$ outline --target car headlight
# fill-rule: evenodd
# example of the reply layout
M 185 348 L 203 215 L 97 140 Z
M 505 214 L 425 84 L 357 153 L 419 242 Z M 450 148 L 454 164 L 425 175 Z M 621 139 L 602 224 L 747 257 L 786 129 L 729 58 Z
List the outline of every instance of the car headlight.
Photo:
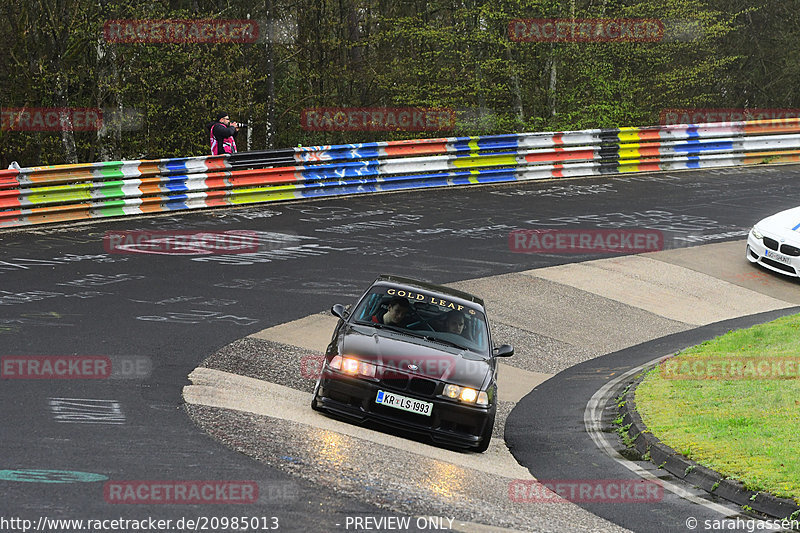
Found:
M 759 240 L 763 239 L 763 236 L 755 226 L 754 226 L 751 231 L 752 235 L 757 239 Z
M 443 390 L 443 395 L 452 399 L 457 399 L 465 403 L 470 403 L 483 406 L 488 406 L 489 402 L 487 393 L 484 391 L 477 391 L 474 389 L 466 387 L 462 387 L 451 384 L 446 384 Z
M 341 371 L 347 374 L 355 376 L 358 375 L 360 376 L 374 378 L 376 373 L 376 367 L 373 363 L 366 362 L 350 357 L 343 357 L 339 355 L 335 355 L 331 360 L 329 364 L 330 368 Z

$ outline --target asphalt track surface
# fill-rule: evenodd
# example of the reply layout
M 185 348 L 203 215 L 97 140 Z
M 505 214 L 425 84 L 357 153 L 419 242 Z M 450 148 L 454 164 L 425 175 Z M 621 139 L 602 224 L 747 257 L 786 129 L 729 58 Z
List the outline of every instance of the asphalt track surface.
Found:
M 347 517 L 398 515 L 354 495 L 346 496 L 230 450 L 196 427 L 187 416 L 180 397 L 190 372 L 208 356 L 249 334 L 329 308 L 332 303 L 352 301 L 379 273 L 391 272 L 443 284 L 604 258 L 600 255 L 518 254 L 509 249 L 508 232 L 518 228 L 655 228 L 664 232 L 666 249 L 675 249 L 742 238 L 756 220 L 796 204 L 800 166 L 767 167 L 610 177 L 366 196 L 80 225 L 62 229 L 35 229 L 0 234 L 0 353 L 5 356 L 103 355 L 117 360 L 146 362 L 147 371 L 110 380 L 2 380 L 3 413 L 0 472 L 3 495 L 0 517 L 88 519 L 186 518 L 236 516 L 278 517 L 282 530 L 344 531 Z M 104 233 L 118 230 L 246 230 L 259 232 L 263 250 L 254 255 L 197 256 L 110 254 L 102 247 Z M 249 505 L 109 504 L 103 494 L 105 480 L 254 480 L 259 486 L 259 502 Z M 650 531 L 637 510 L 589 509 L 631 530 Z M 512 444 L 514 453 L 541 479 L 535 447 Z M 555 428 L 532 425 L 522 434 L 526 442 L 545 446 Z M 693 510 L 691 504 L 670 501 L 678 510 L 657 506 L 651 512 L 670 521 Z M 511 414 L 511 444 L 528 421 L 516 422 L 525 412 L 519 408 Z M 617 355 L 621 368 L 647 357 L 633 349 Z M 554 401 L 541 401 L 554 418 L 570 406 Z M 585 478 L 574 464 L 557 471 L 561 478 Z M 596 382 L 576 386 L 575 400 L 594 393 Z M 592 452 L 584 443 L 574 443 L 584 453 Z M 580 315 L 581 308 L 569 308 L 565 314 Z M 103 404 L 92 410 L 87 399 Z M 521 401 L 533 403 L 535 394 Z

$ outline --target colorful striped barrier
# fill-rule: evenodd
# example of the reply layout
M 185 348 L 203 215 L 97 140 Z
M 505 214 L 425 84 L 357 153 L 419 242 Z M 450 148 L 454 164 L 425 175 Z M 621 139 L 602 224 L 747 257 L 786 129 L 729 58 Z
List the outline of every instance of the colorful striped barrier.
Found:
M 800 162 L 800 118 L 777 121 L 757 121 L 501 135 L 375 142 L 346 145 L 305 147 L 219 156 L 206 156 L 143 161 L 124 161 L 0 170 L 0 228 L 49 223 L 308 198 L 412 189 L 623 173 L 705 168 L 773 163 Z

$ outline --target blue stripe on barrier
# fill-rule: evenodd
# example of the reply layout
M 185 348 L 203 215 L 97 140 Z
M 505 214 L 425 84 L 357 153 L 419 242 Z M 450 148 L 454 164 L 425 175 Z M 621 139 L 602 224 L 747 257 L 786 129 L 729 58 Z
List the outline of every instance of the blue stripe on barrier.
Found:
M 334 164 L 325 164 L 300 167 L 304 169 L 298 173 L 305 179 L 311 180 L 316 179 L 332 179 L 351 176 L 369 175 L 378 174 L 381 162 L 376 160 L 363 161 Z
M 187 165 L 188 160 L 185 158 L 177 158 L 173 159 L 170 159 L 163 161 L 158 166 L 164 171 L 172 173 L 175 172 L 187 172 L 191 170 Z
M 169 191 L 188 191 L 189 188 L 186 182 L 191 176 L 184 174 L 182 175 L 170 176 L 166 182 L 161 186 Z
M 733 146 L 733 142 L 729 141 L 725 142 L 712 142 L 690 141 L 691 142 L 676 145 L 672 148 L 677 152 L 698 153 L 714 150 L 732 150 Z

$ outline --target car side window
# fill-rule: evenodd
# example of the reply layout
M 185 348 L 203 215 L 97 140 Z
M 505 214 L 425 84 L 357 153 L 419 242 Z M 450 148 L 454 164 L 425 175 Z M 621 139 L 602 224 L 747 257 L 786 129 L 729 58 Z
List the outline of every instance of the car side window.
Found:
M 382 298 L 380 294 L 374 293 L 368 296 L 368 300 L 361 307 L 361 311 L 355 320 L 369 322 L 372 316 L 376 315 L 379 311 Z

